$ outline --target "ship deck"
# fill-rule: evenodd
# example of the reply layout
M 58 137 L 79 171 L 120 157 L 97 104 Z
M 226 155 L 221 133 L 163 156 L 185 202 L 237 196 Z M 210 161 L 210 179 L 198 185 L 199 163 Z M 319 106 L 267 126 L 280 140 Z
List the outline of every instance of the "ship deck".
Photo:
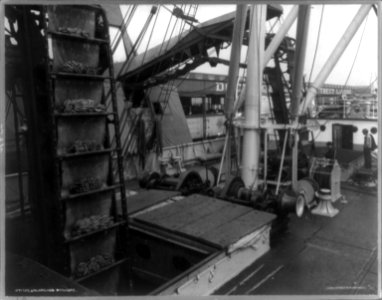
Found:
M 301 218 L 291 216 L 287 231 L 273 238 L 268 252 L 247 267 L 236 276 L 214 292 L 214 295 L 376 295 L 378 290 L 378 205 L 377 188 L 358 185 L 353 182 L 342 182 L 341 191 L 345 201 L 338 200 L 334 205 L 340 211 L 334 218 L 314 215 L 308 212 Z M 131 218 L 138 218 L 152 222 L 153 215 L 150 211 L 166 211 L 159 209 L 169 198 L 178 196 L 178 192 L 151 190 L 141 190 L 135 181 L 128 185 L 128 192 L 135 191 L 135 195 L 127 197 L 129 213 Z M 16 258 L 7 260 L 8 268 L 13 272 L 7 272 L 7 283 L 14 283 L 6 289 L 11 291 L 16 285 L 18 288 L 29 287 L 33 281 L 34 288 L 46 288 L 46 282 L 45 277 L 33 277 L 33 272 L 26 273 L 25 276 L 17 276 L 25 271 L 25 264 L 20 264 Z M 77 295 L 90 295 L 92 291 L 77 289 Z M 174 222 L 157 219 L 164 227 L 169 226 Z M 47 271 L 28 263 L 32 272 L 36 267 L 39 273 Z M 57 278 L 58 282 L 62 281 L 62 285 L 69 286 L 65 279 Z M 179 218 L 179 222 L 190 222 L 189 218 Z M 367 172 L 361 168 L 358 172 L 362 175 Z M 371 173 L 376 173 L 377 169 L 375 164 Z M 213 235 L 213 237 L 224 237 L 224 235 Z M 187 226 L 181 227 L 187 231 Z
M 301 218 L 291 217 L 288 231 L 272 240 L 270 251 L 231 280 L 213 294 L 218 295 L 363 295 L 376 295 L 378 286 L 377 231 L 378 205 L 376 189 L 367 190 L 347 184 L 342 184 L 341 190 L 347 202 L 338 201 L 333 205 L 340 210 L 339 214 L 333 218 L 315 215 L 307 213 Z M 12 272 L 8 273 L 7 281 L 16 284 L 20 287 L 30 286 L 32 280 L 28 276 L 18 277 L 18 269 L 22 268 L 22 264 L 9 262 L 12 266 Z M 130 208 L 137 212 L 149 206 L 140 202 L 137 197 L 135 203 L 130 202 Z M 38 278 L 32 277 L 36 288 L 45 287 L 45 277 L 41 277 L 44 282 L 38 282 Z M 163 201 L 170 196 L 175 196 L 173 192 L 160 192 Z M 77 290 L 80 295 L 87 295 L 87 291 Z M 152 205 L 158 204 L 157 200 Z
M 378 286 L 377 233 L 378 203 L 376 193 L 355 188 L 343 183 L 341 191 L 347 202 L 338 201 L 333 205 L 340 210 L 339 214 L 333 218 L 315 215 L 308 213 L 300 219 L 296 217 L 291 218 L 288 231 L 273 241 L 270 251 L 235 278 L 216 291 L 215 295 L 356 295 L 376 295 Z

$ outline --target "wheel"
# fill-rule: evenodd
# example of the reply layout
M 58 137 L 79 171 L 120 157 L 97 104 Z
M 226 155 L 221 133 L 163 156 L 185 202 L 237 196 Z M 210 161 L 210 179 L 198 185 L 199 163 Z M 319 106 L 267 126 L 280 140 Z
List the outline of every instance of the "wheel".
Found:
M 317 182 L 312 179 L 308 177 L 302 179 L 297 182 L 297 193 L 303 192 L 305 200 L 305 204 L 307 207 L 311 206 L 312 202 L 314 201 L 315 193 L 318 189 L 318 185 Z
M 292 190 L 286 190 L 279 199 L 278 211 L 282 214 L 285 215 L 285 214 L 294 213 L 299 218 L 303 216 L 305 208 L 305 196 L 303 192 L 299 193 L 296 193 Z
M 160 174 L 156 172 L 152 172 L 148 178 L 148 180 L 146 186 L 147 189 L 154 188 L 155 188 L 155 186 L 158 182 L 160 178 Z
M 213 175 L 213 179 L 214 179 L 212 183 L 212 186 L 216 186 L 217 182 L 218 175 L 219 171 L 216 167 L 212 166 L 210 167 L 208 167 L 208 169 Z
M 236 176 L 229 178 L 224 187 L 221 193 L 221 197 L 226 198 L 234 197 L 236 198 L 238 197 L 239 189 L 245 187 L 245 185 L 243 181 L 240 177 Z
M 139 180 L 139 186 L 142 188 L 146 188 L 149 180 L 150 175 L 147 171 L 147 173 L 143 174 Z
M 197 191 L 198 189 L 202 189 L 203 185 L 203 181 L 198 173 L 194 171 L 190 170 L 190 171 L 185 172 L 180 175 L 178 183 L 175 189 L 175 190 L 180 191 L 183 193 L 187 194 L 191 192 Z

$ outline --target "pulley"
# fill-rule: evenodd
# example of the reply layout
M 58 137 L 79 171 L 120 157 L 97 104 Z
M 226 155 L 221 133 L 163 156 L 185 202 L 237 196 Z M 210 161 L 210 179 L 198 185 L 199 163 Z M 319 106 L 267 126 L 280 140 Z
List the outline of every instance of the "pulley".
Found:
M 297 193 L 292 190 L 287 190 L 278 198 L 279 200 L 278 207 L 278 211 L 284 213 L 295 213 L 298 218 L 302 217 L 304 213 L 305 207 L 305 201 L 306 203 L 305 195 L 303 192 Z
M 205 188 L 202 180 L 200 176 L 197 172 L 190 170 L 191 171 L 184 172 L 177 177 L 171 176 L 165 174 L 161 176 L 159 173 L 155 172 L 145 176 L 139 181 L 140 187 L 145 188 L 155 189 L 174 190 L 179 191 L 183 194 L 188 194 L 192 192 L 200 192 Z
M 239 190 L 244 188 L 246 186 L 245 185 L 243 181 L 240 177 L 236 176 L 231 176 L 226 182 L 223 189 L 220 194 L 220 197 L 225 198 L 239 198 Z
M 305 178 L 301 179 L 297 182 L 296 194 L 297 193 L 299 194 L 302 193 L 304 194 L 305 201 L 305 205 L 309 208 L 313 205 L 315 196 L 315 192 L 319 189 L 317 182 L 312 179 L 308 177 Z

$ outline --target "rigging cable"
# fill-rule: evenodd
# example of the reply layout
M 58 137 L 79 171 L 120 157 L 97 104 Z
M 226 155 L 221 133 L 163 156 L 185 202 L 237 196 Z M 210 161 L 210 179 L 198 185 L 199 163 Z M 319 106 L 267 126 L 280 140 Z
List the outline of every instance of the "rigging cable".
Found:
M 164 44 L 165 46 L 165 41 L 173 16 L 171 16 L 170 20 L 166 29 L 165 35 L 164 35 L 159 52 L 159 56 L 160 55 L 163 49 Z M 144 56 L 145 58 L 152 37 L 155 26 L 155 23 L 151 30 L 150 36 L 145 49 Z M 129 133 L 131 135 L 135 129 L 138 119 L 136 116 L 133 121 L 130 128 Z M 130 146 L 130 143 L 133 139 L 129 139 L 132 140 L 126 145 L 125 150 L 125 155 L 129 154 L 128 153 L 128 150 Z M 149 102 L 149 97 L 152 91 L 152 89 L 151 89 L 146 97 Z M 159 9 L 156 17 L 155 21 L 156 23 L 157 18 L 159 14 Z M 141 102 L 141 107 L 143 107 L 144 101 Z M 144 62 L 144 57 L 141 64 L 142 66 Z M 136 78 L 135 83 L 137 83 L 138 79 L 139 78 Z M 156 71 L 155 71 L 155 69 L 152 73 L 152 76 Z M 160 68 L 160 64 L 156 69 Z
M 127 31 L 127 29 L 134 15 L 136 9 L 136 5 L 133 5 L 132 7 L 127 10 L 125 16 L 124 16 L 120 26 L 119 27 L 120 30 L 118 32 L 111 43 L 112 52 L 113 54 L 116 50 L 119 44 L 122 39 L 122 37 Z
M 316 45 L 313 58 L 311 69 L 308 81 L 308 84 L 311 83 L 311 80 L 315 64 L 318 51 L 319 44 L 321 33 L 322 26 L 323 22 L 324 9 L 325 7 L 323 4 L 322 6 L 320 18 L 318 33 L 317 34 Z M 319 131 L 314 138 L 315 141 L 321 133 L 321 131 Z M 319 126 L 326 126 L 326 124 L 330 121 L 328 120 L 322 125 Z M 306 103 L 304 106 L 304 111 L 305 109 Z
M 166 45 L 163 52 L 166 52 L 168 44 L 164 43 L 166 42 L 166 38 L 168 31 L 169 31 L 173 16 L 172 13 L 166 29 L 160 48 L 158 52 L 158 58 L 161 54 L 162 56 L 162 51 L 165 44 L 167 44 Z M 160 68 L 162 64 L 162 61 L 160 61 L 156 68 L 152 71 L 151 76 L 155 76 L 154 75 Z M 150 89 L 147 96 L 148 97 L 151 95 L 152 91 L 152 89 Z M 167 9 L 164 5 L 162 6 L 166 9 Z M 174 26 L 175 26 L 177 22 L 176 20 Z M 171 33 L 169 38 L 170 39 L 171 37 Z M 135 79 L 138 80 L 138 79 L 139 78 Z
M 315 64 L 318 51 L 319 44 L 321 33 L 321 32 L 323 21 L 324 10 L 325 6 L 323 4 L 322 6 L 320 18 L 318 33 L 317 34 L 316 45 L 313 58 L 312 64 L 308 81 L 308 84 L 310 84 Z M 306 105 L 308 104 L 304 103 L 303 111 L 305 111 Z
M 135 116 L 130 125 L 130 127 L 127 136 L 128 137 L 127 142 L 123 145 L 124 151 L 124 157 L 125 157 L 129 154 L 135 150 L 133 148 L 130 152 L 129 150 L 134 139 L 133 135 L 136 130 L 136 128 L 141 120 L 141 115 L 135 115 Z M 151 41 L 154 29 L 159 15 L 160 7 L 159 5 L 158 11 L 157 9 L 156 15 L 149 37 L 144 53 L 143 60 L 142 58 L 141 67 L 144 63 L 144 61 L 147 51 L 148 51 L 148 47 Z M 144 101 L 141 102 L 141 107 L 143 107 L 143 105 Z
M 318 29 L 316 43 L 313 59 L 308 81 L 308 86 L 311 82 L 311 80 L 315 64 L 318 51 L 319 44 L 320 40 L 322 26 L 323 20 L 324 10 L 325 6 L 323 5 L 322 5 L 320 17 L 319 27 Z M 305 110 L 305 108 L 306 104 L 304 104 L 303 110 Z
M 163 109 L 163 113 L 161 116 L 161 120 L 163 119 L 164 113 L 168 105 L 170 98 L 170 96 L 174 88 L 175 82 L 175 80 L 172 80 L 172 82 L 170 85 L 170 89 L 169 87 L 166 91 L 165 98 L 165 104 Z M 183 19 L 181 22 L 183 23 L 180 27 L 179 33 L 178 36 L 179 36 L 178 41 L 181 39 L 181 35 L 184 31 L 186 23 Z M 180 68 L 180 64 L 178 64 L 177 67 L 173 68 L 176 70 Z M 191 4 L 188 13 L 190 12 L 192 6 Z M 182 57 L 183 59 L 184 53 L 184 52 L 183 52 Z M 163 90 L 162 88 L 161 92 L 161 94 Z
M 142 29 L 137 38 L 131 50 L 126 59 L 125 63 L 123 64 L 117 77 L 120 77 L 123 72 L 129 67 L 132 61 L 131 57 L 134 52 L 138 49 L 141 43 L 146 32 L 153 17 L 157 10 L 157 6 L 153 6 L 150 11 L 150 13 L 145 23 L 142 28 Z
M 118 28 L 120 29 L 114 37 L 110 44 L 110 45 L 112 49 L 112 52 L 114 52 L 113 50 L 116 50 L 113 48 L 116 48 L 117 39 L 119 39 L 119 37 L 121 34 L 122 28 L 126 21 L 127 21 L 127 17 L 129 13 L 130 9 L 131 11 L 132 6 L 129 6 L 125 13 L 125 14 L 122 19 L 121 23 Z M 118 43 L 119 45 L 119 42 Z
M 271 33 L 272 33 L 274 29 L 277 24 L 281 24 L 281 20 L 280 15 L 274 22 L 271 26 L 268 32 Z
M 175 82 L 175 80 L 172 80 L 172 82 L 166 89 L 164 98 L 165 104 L 163 108 L 163 113 L 166 109 L 170 98 L 170 96 L 174 88 Z M 178 35 L 178 41 L 182 38 L 182 34 L 184 31 L 185 27 L 186 26 L 184 25 L 189 24 L 182 19 Z M 176 70 L 180 68 L 180 64 L 177 65 L 179 66 L 172 68 L 175 70 Z M 192 5 L 191 4 L 188 10 L 188 12 L 189 14 L 192 8 Z M 161 97 L 162 93 L 163 93 L 164 87 L 161 90 L 159 97 Z M 175 25 L 174 27 L 171 34 L 171 37 L 175 29 Z M 161 121 L 163 118 L 164 114 L 161 115 Z M 197 7 L 195 10 L 195 15 L 197 11 Z M 168 45 L 170 40 L 169 40 L 166 47 L 166 49 Z M 183 58 L 184 54 L 184 52 L 182 55 Z M 186 6 L 187 5 L 185 5 L 184 10 Z
M 358 56 L 359 51 L 361 44 L 365 31 L 368 19 L 368 17 L 367 15 L 365 22 L 363 30 L 358 44 L 357 50 L 348 75 L 344 85 L 342 88 L 341 93 L 341 97 L 347 85 L 351 75 L 356 61 Z
M 160 55 L 164 47 L 165 47 L 164 51 L 167 51 L 168 47 L 170 43 L 171 38 L 174 32 L 178 20 L 176 20 L 173 28 L 170 34 L 169 40 L 166 42 L 167 32 L 168 34 L 171 23 L 171 20 L 173 16 L 171 16 L 171 18 L 166 30 L 159 52 Z M 150 44 L 153 33 L 157 19 L 159 14 L 157 14 L 157 15 L 154 22 L 155 22 L 152 28 L 148 42 L 144 53 L 144 57 L 142 63 L 143 66 L 144 59 L 148 50 L 149 44 Z M 161 62 L 155 71 L 154 69 L 152 75 L 160 68 L 161 64 Z M 149 96 L 152 91 L 152 89 L 151 89 L 146 97 L 149 102 Z M 182 29 L 181 27 L 181 31 L 183 31 L 184 27 L 184 24 Z M 163 87 L 161 90 L 161 94 L 163 93 Z M 172 89 L 171 87 L 170 91 L 170 93 Z M 161 95 L 159 95 L 159 97 L 160 99 Z M 126 146 L 127 149 L 126 150 L 129 148 L 127 147 Z M 162 117 L 163 119 L 163 114 Z
M 309 84 L 311 81 L 312 76 L 318 51 L 318 49 L 320 38 L 321 33 L 322 25 L 324 10 L 325 6 L 323 4 L 322 6 L 319 25 L 317 36 L 316 43 L 316 45 L 313 58 L 311 69 L 308 81 Z
M 151 41 L 154 30 L 159 14 L 161 6 L 159 6 L 158 11 L 157 11 L 155 19 L 153 24 L 152 29 L 150 33 L 149 37 L 144 54 L 142 60 L 141 66 L 143 66 L 144 62 L 148 49 L 149 45 Z

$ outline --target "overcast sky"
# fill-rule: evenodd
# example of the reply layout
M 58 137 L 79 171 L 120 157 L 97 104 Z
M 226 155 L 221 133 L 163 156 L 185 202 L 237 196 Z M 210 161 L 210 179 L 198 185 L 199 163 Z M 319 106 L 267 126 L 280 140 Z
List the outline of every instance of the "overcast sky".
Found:
M 377 77 L 377 17 L 372 9 L 367 18 L 361 26 L 326 82 L 344 85 L 349 74 L 354 60 L 354 67 L 349 78 L 348 85 L 367 85 Z M 331 52 L 358 10 L 360 5 L 325 5 L 316 61 L 312 73 L 313 81 L 329 56 Z M 183 30 L 188 29 L 188 24 L 185 28 L 178 19 L 171 17 L 171 11 L 175 6 L 167 5 L 160 9 L 158 14 L 154 16 L 138 52 L 143 52 L 148 47 L 160 44 L 170 36 L 175 36 Z M 311 71 L 320 20 L 322 5 L 312 5 L 307 52 L 305 66 L 305 75 L 308 80 Z M 210 19 L 235 10 L 236 5 L 199 5 L 195 18 L 201 23 Z M 137 10 L 128 29 L 131 39 L 135 41 L 140 32 L 143 25 L 146 21 L 151 9 L 151 5 L 141 5 Z M 228 74 L 228 67 L 220 65 L 212 69 L 208 63 L 193 71 L 216 74 Z M 285 18 L 292 6 L 284 6 L 284 15 L 279 22 Z M 229 48 L 220 54 L 220 57 L 229 59 Z M 295 36 L 296 26 L 292 26 L 288 36 Z M 272 27 L 273 21 L 267 25 L 268 30 Z M 184 10 L 188 11 L 191 6 L 187 5 Z M 356 54 L 359 43 L 360 47 L 356 58 Z M 170 26 L 165 35 L 169 22 Z M 363 40 L 360 45 L 361 35 Z M 150 39 L 152 28 L 153 32 Z

